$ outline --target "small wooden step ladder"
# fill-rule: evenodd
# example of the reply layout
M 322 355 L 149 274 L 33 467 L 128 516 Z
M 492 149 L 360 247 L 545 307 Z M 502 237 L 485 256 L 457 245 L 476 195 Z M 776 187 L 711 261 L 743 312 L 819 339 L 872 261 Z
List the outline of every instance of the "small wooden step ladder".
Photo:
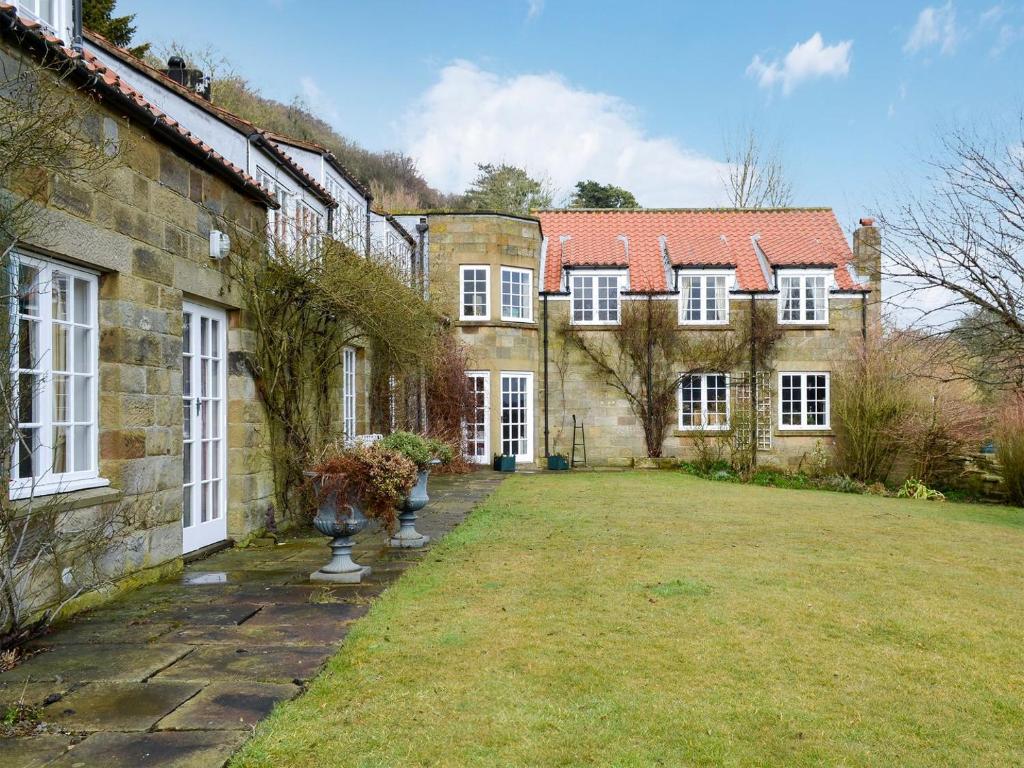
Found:
M 570 466 L 573 467 L 577 466 L 577 448 L 581 448 L 583 457 L 580 463 L 585 466 L 587 463 L 585 433 L 582 422 L 577 422 L 577 418 L 574 414 L 572 417 L 573 427 L 573 440 Z

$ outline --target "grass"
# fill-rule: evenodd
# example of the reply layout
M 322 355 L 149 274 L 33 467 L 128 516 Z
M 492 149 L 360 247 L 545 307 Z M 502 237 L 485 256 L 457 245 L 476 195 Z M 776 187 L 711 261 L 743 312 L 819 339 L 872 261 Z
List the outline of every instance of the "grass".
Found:
M 920 766 L 1006 766 L 1024 764 L 1024 516 L 1021 510 L 714 483 L 672 472 L 512 476 L 485 505 L 383 596 L 304 696 L 278 708 L 231 764 L 235 768 L 306 766 Z

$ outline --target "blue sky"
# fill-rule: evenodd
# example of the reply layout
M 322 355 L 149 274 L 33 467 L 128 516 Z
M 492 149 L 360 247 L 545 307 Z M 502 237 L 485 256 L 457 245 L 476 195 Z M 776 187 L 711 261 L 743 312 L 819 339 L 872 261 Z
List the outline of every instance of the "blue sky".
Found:
M 1024 1 L 841 3 L 578 2 L 567 0 L 517 0 L 478 2 L 328 2 L 324 0 L 175 0 L 120 0 L 119 11 L 137 13 L 138 37 L 160 44 L 176 41 L 192 49 L 213 46 L 267 95 L 286 101 L 298 95 L 346 136 L 372 149 L 398 149 L 413 155 L 430 182 L 451 192 L 463 188 L 476 162 L 503 160 L 525 165 L 564 191 L 579 177 L 630 187 L 644 205 L 687 206 L 719 203 L 723 137 L 744 123 L 781 142 L 798 204 L 834 206 L 847 230 L 860 214 L 888 204 L 896 191 L 914 185 L 938 132 L 955 120 L 1003 123 L 1024 106 Z

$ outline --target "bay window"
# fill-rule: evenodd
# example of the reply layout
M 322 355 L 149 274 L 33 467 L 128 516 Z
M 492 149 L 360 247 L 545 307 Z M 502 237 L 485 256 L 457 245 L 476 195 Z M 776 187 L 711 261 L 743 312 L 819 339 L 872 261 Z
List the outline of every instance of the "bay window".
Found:
M 679 322 L 683 324 L 723 324 L 728 322 L 728 289 L 729 275 L 725 273 L 703 272 L 680 273 L 679 287 L 680 295 Z
M 532 321 L 532 270 L 507 267 L 501 267 L 501 319 L 515 321 Z
M 729 384 L 728 375 L 723 373 L 687 374 L 680 379 L 678 391 L 679 430 L 725 430 L 729 428 L 730 407 L 729 402 Z
M 780 378 L 779 396 L 779 430 L 826 430 L 830 428 L 829 374 L 824 372 L 801 373 L 793 372 L 784 372 L 779 374 Z
M 482 265 L 475 265 L 471 266 L 463 265 L 460 269 L 460 320 L 489 320 L 489 267 Z
M 828 323 L 828 302 L 827 293 L 830 275 L 822 272 L 797 272 L 790 270 L 781 271 L 778 279 L 779 291 L 779 322 L 784 323 Z
M 98 352 L 97 277 L 92 273 L 16 253 L 12 260 L 16 292 L 11 311 L 17 316 L 13 328 L 16 338 L 11 359 L 17 426 L 12 452 L 11 499 L 24 498 L 108 484 L 98 478 L 97 447 L 97 372 Z
M 571 276 L 572 324 L 618 324 L 620 319 L 620 289 L 625 286 L 625 275 L 617 273 L 578 273 Z

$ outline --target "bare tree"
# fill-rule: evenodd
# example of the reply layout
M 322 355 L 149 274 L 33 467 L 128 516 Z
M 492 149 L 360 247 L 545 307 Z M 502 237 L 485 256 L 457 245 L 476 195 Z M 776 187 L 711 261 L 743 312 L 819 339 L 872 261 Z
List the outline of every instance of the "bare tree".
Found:
M 955 361 L 954 372 L 992 388 L 1020 388 L 1024 383 L 1024 112 L 1011 135 L 996 130 L 986 135 L 969 128 L 956 128 L 942 139 L 940 153 L 930 161 L 925 193 L 906 199 L 892 214 L 883 217 L 885 271 L 900 289 L 893 299 L 912 323 L 944 343 L 938 353 L 945 362 Z
M 567 324 L 561 329 L 567 344 L 577 349 L 606 384 L 621 393 L 642 425 L 648 457 L 660 457 L 668 430 L 672 422 L 678 385 L 681 376 L 698 373 L 729 371 L 741 360 L 749 345 L 742 335 L 733 331 L 703 335 L 679 332 L 675 304 L 650 298 L 622 302 L 620 323 L 611 330 L 591 331 Z
M 776 144 L 767 145 L 753 126 L 740 129 L 725 140 L 725 155 L 728 171 L 723 181 L 730 205 L 739 209 L 768 207 L 773 208 L 790 206 L 792 199 L 792 185 L 786 176 L 781 157 L 780 147 Z

